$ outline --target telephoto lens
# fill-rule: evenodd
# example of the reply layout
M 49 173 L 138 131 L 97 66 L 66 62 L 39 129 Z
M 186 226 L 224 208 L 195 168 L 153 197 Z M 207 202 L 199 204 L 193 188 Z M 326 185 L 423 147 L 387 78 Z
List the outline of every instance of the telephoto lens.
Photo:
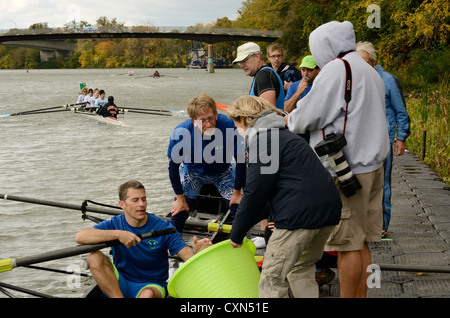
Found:
M 335 172 L 338 178 L 340 186 L 345 196 L 349 197 L 355 194 L 356 190 L 361 189 L 362 187 L 357 178 L 352 172 L 341 150 L 347 143 L 344 135 L 331 133 L 331 134 L 326 135 L 325 139 L 317 144 L 314 149 L 319 156 L 329 155 L 326 159 Z

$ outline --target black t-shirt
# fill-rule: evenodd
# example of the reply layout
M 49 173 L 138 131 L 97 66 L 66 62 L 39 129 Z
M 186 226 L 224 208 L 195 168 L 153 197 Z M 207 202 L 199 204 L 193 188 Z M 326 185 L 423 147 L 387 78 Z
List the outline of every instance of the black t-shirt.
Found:
M 275 72 L 272 68 L 266 68 L 264 69 L 260 69 L 255 76 L 254 83 L 254 95 L 259 96 L 266 91 L 271 90 L 276 90 L 276 96 L 278 97 L 280 93 L 280 84 Z

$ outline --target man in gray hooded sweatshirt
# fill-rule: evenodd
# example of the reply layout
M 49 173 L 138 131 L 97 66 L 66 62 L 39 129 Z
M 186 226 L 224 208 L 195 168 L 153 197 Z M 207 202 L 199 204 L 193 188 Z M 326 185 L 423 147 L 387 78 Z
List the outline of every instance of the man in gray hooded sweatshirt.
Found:
M 347 21 L 341 23 L 334 21 L 320 26 L 310 34 L 309 40 L 310 50 L 321 71 L 317 77 L 309 94 L 299 101 L 296 108 L 286 120 L 290 130 L 299 134 L 311 131 L 310 146 L 314 147 L 331 133 L 342 134 L 346 140 L 346 145 L 340 144 L 342 154 L 361 187 L 352 196 L 343 192 L 341 170 L 337 162 L 329 159 L 333 154 L 319 155 L 323 164 L 335 178 L 339 172 L 340 179 L 334 178 L 343 203 L 340 222 L 328 240 L 324 250 L 338 252 L 338 270 L 341 297 L 366 297 L 368 273 L 366 271 L 371 262 L 371 257 L 367 242 L 380 240 L 382 228 L 383 164 L 389 150 L 389 141 L 385 115 L 384 85 L 379 75 L 355 52 L 356 46 L 355 35 L 352 24 Z M 347 86 L 352 97 L 349 102 L 344 99 Z M 350 67 L 347 71 L 343 59 L 349 62 Z M 347 73 L 351 74 L 350 82 Z

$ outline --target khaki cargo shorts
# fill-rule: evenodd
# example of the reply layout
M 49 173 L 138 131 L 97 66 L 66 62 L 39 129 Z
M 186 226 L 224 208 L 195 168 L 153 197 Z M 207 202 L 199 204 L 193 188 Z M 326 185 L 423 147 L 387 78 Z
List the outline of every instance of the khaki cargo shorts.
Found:
M 355 175 L 362 186 L 352 197 L 346 197 L 340 188 L 338 179 L 335 177 L 335 182 L 341 196 L 342 202 L 341 220 L 332 233 L 326 243 L 325 247 L 325 251 L 352 251 L 361 250 L 366 242 L 377 242 L 381 241 L 382 228 L 383 222 L 383 211 L 382 204 L 383 200 L 384 178 L 384 168 L 382 167 L 377 170 L 368 173 Z

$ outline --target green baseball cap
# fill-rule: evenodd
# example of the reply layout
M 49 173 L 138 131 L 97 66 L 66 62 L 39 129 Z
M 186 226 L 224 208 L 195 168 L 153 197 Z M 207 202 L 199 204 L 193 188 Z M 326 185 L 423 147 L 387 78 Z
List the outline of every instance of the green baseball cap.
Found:
M 300 68 L 305 67 L 305 68 L 314 69 L 317 65 L 317 64 L 314 59 L 312 55 L 308 55 L 303 58 L 301 63 Z

